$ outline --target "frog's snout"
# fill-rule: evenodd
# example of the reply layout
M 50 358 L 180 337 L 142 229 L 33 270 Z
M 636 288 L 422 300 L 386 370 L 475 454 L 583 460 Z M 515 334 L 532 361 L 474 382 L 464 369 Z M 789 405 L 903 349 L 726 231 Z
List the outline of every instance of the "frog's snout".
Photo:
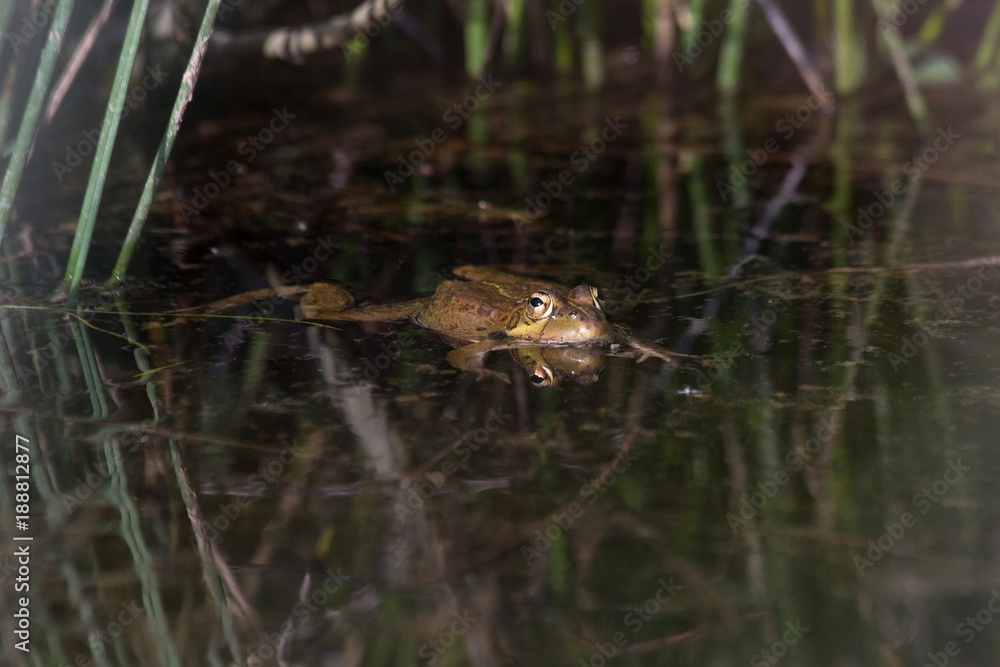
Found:
M 596 340 L 606 338 L 611 334 L 612 330 L 611 326 L 603 316 L 585 311 L 574 310 L 568 313 L 568 316 L 573 325 L 571 329 L 573 336 L 576 340 Z

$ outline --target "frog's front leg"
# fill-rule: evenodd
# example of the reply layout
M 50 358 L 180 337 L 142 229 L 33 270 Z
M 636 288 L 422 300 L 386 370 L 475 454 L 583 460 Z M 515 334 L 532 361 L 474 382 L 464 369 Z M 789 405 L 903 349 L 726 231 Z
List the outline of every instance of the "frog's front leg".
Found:
M 490 339 L 468 344 L 450 351 L 447 356 L 448 362 L 454 367 L 462 371 L 477 372 L 477 380 L 481 380 L 486 377 L 497 377 L 509 383 L 510 379 L 505 374 L 485 368 L 484 359 L 489 352 L 508 348 L 510 344 Z
M 669 364 L 674 364 L 677 357 L 692 357 L 688 355 L 672 352 L 647 339 L 633 336 L 623 329 L 617 329 L 614 338 L 614 342 L 618 344 L 627 346 L 638 352 L 640 356 L 637 362 L 640 363 L 651 357 L 655 357 L 660 359 Z

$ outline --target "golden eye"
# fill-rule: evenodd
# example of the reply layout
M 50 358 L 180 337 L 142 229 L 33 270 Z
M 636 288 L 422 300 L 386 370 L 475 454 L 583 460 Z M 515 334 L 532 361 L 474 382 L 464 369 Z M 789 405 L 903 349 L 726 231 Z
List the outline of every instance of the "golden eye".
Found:
M 530 375 L 530 380 L 534 386 L 543 388 L 551 386 L 553 382 L 553 375 L 551 370 L 544 366 L 538 365 L 540 366 L 535 366 Z
M 525 312 L 529 318 L 536 320 L 543 319 L 549 316 L 553 309 L 553 305 L 551 297 L 545 292 L 535 292 L 528 300 L 525 305 Z
M 596 309 L 603 312 L 604 296 L 602 292 L 598 288 L 591 286 L 590 288 L 590 292 L 594 305 Z

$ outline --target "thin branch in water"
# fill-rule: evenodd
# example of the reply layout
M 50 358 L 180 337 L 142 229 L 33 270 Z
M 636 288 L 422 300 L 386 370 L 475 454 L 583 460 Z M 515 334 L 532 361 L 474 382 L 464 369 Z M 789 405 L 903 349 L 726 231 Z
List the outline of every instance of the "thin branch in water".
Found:
M 46 125 L 50 122 L 61 104 L 66 94 L 76 77 L 84 62 L 94 46 L 98 32 L 103 28 L 110 16 L 115 0 L 105 0 L 100 12 L 95 16 L 53 89 L 49 99 L 44 118 Z
M 757 0 L 776 36 L 795 65 L 810 91 L 822 103 L 825 110 L 832 110 L 833 101 L 830 95 L 825 92 L 823 79 L 818 70 L 810 60 L 802 43 L 781 8 L 772 0 Z

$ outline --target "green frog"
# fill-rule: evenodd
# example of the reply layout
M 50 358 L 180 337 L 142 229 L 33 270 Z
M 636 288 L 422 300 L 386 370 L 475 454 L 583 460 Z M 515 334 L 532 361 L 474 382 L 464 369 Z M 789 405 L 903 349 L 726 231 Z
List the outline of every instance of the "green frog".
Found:
M 311 284 L 299 303 L 306 319 L 346 321 L 390 321 L 412 318 L 417 324 L 440 333 L 456 348 L 448 354 L 448 362 L 460 370 L 476 371 L 482 376 L 489 373 L 483 368 L 483 358 L 491 351 L 536 346 L 630 345 L 642 354 L 641 360 L 653 355 L 670 362 L 670 353 L 652 343 L 631 336 L 621 327 L 612 326 L 606 319 L 603 294 L 594 286 L 580 285 L 568 290 L 555 284 L 482 267 L 466 265 L 454 270 L 455 275 L 465 280 L 449 280 L 440 284 L 432 295 L 400 303 L 354 307 L 352 297 L 341 288 L 325 283 Z

